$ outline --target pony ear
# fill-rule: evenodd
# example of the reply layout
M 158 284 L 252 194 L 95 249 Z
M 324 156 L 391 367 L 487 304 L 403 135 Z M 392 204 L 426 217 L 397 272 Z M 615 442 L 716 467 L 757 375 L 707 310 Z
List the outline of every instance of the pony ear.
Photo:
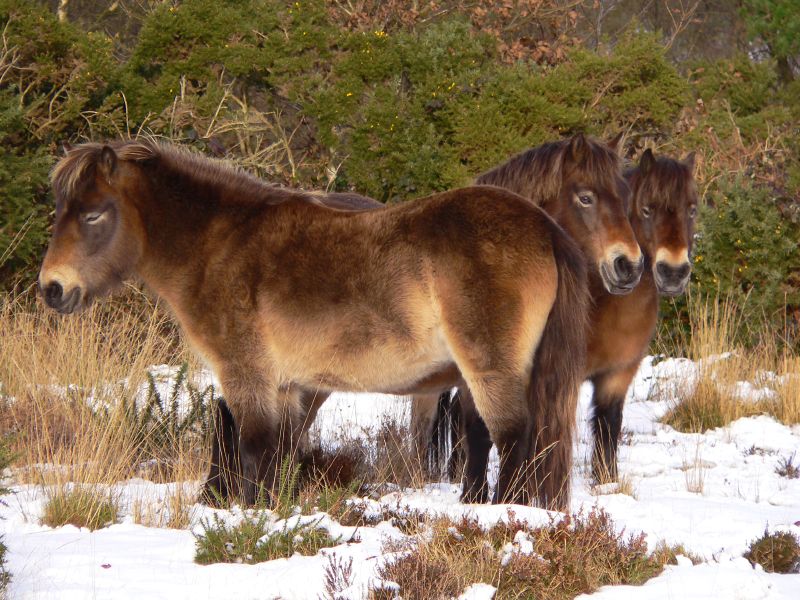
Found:
M 696 152 L 692 151 L 684 158 L 682 162 L 687 166 L 692 174 L 694 173 L 695 164 Z
M 655 158 L 650 148 L 647 148 L 643 153 L 640 159 L 639 166 L 640 172 L 644 175 L 648 173 L 652 168 L 655 164 Z
M 575 162 L 581 161 L 585 156 L 587 149 L 587 141 L 583 133 L 575 134 L 570 141 L 569 148 L 571 156 Z
M 622 141 L 624 133 L 623 131 L 620 131 L 611 139 L 606 142 L 607 146 L 611 149 L 620 156 L 622 148 Z
M 116 169 L 117 163 L 117 157 L 115 152 L 109 145 L 104 145 L 101 151 L 100 158 L 98 164 L 100 174 L 109 182 Z
M 63 140 L 61 144 L 61 148 L 64 155 L 68 154 L 73 148 L 72 144 L 67 140 Z

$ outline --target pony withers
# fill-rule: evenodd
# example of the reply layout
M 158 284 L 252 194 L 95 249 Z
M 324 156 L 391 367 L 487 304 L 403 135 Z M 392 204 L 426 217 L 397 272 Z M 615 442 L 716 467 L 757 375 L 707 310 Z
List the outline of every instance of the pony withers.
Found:
M 504 179 L 516 178 L 527 186 L 524 192 L 557 214 L 569 233 L 580 243 L 596 277 L 615 293 L 626 293 L 639 280 L 641 255 L 628 221 L 626 199 L 627 189 L 622 178 L 621 164 L 616 151 L 619 137 L 607 145 L 579 134 L 566 140 L 549 144 L 522 154 L 497 170 Z M 565 398 L 554 388 L 537 399 L 533 411 L 538 424 L 532 434 L 539 445 L 536 449 L 534 494 L 542 505 L 563 508 L 567 503 L 568 477 L 571 461 L 575 397 Z M 222 404 L 218 420 L 224 427 L 214 447 L 215 455 L 209 480 L 226 493 L 226 485 L 216 465 L 223 464 L 224 469 L 235 471 L 237 467 L 230 459 L 236 455 L 232 436 L 233 419 Z M 431 440 L 432 423 L 441 389 L 433 389 L 433 394 L 415 395 L 413 407 L 416 419 L 412 420 L 414 437 L 419 441 L 419 455 L 422 460 L 425 444 Z M 570 361 L 580 360 L 581 352 L 564 339 L 557 347 L 557 352 L 542 358 L 549 366 L 544 372 L 558 380 L 558 368 L 570 369 Z M 311 422 L 327 394 L 307 394 L 303 404 L 310 407 L 306 423 Z M 486 501 L 486 487 L 473 488 L 467 486 L 463 499 L 471 501 Z M 474 460 L 470 465 L 475 474 L 466 481 L 484 481 L 486 465 Z M 338 203 L 337 207 L 362 209 L 365 198 L 354 196 Z M 482 442 L 487 455 L 493 441 L 483 433 L 484 424 L 478 419 L 475 424 L 482 432 L 475 438 Z M 477 459 L 483 455 L 479 450 L 470 454 Z M 372 208 L 383 207 L 377 201 Z M 323 199 L 329 205 L 333 200 Z
M 191 344 L 216 373 L 236 424 L 244 501 L 253 503 L 260 488 L 273 489 L 281 461 L 295 448 L 305 418 L 296 390 L 400 392 L 457 384 L 469 389 L 501 457 L 497 499 L 520 502 L 527 501 L 531 432 L 546 389 L 558 403 L 574 404 L 584 365 L 587 288 L 584 264 L 574 243 L 545 213 L 512 192 L 490 187 L 467 187 L 377 211 L 344 211 L 325 207 L 318 195 L 274 187 L 244 173 L 150 140 L 78 145 L 56 164 L 52 176 L 57 216 L 39 279 L 46 304 L 64 314 L 78 310 L 128 278 L 138 277 L 170 306 Z M 565 343 L 577 350 L 573 359 L 550 371 L 548 362 Z M 553 475 L 567 481 L 568 472 Z
M 592 298 L 585 378 L 594 383 L 591 423 L 594 436 L 592 459 L 593 476 L 599 482 L 617 481 L 617 451 L 626 393 L 653 336 L 657 320 L 659 295 L 673 296 L 683 293 L 691 272 L 690 260 L 698 198 L 693 176 L 694 153 L 679 161 L 664 156 L 656 158 L 649 149 L 643 153 L 638 166 L 624 171 L 632 196 L 630 221 L 644 255 L 645 270 L 638 286 L 628 295 L 611 294 L 594 280 L 590 286 Z M 486 488 L 485 472 L 473 466 L 485 464 L 491 444 L 480 419 L 466 398 L 459 397 L 456 405 L 460 420 L 452 423 L 457 436 L 462 436 L 467 456 L 465 487 L 482 490 Z M 457 463 L 461 448 L 456 444 L 456 458 L 452 460 Z

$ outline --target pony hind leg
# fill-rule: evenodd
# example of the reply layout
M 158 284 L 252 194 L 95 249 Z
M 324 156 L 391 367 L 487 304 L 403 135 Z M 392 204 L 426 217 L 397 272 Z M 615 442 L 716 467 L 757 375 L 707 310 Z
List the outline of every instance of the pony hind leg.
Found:
M 491 437 L 486 425 L 478 413 L 473 400 L 468 391 L 459 389 L 457 400 L 461 413 L 463 432 L 462 446 L 465 454 L 464 473 L 462 495 L 462 502 L 476 503 L 488 501 L 488 495 L 489 489 L 487 477 L 488 461 L 492 445 Z
M 532 424 L 530 412 L 525 404 L 525 381 L 521 377 L 499 373 L 476 376 L 465 376 L 478 413 L 498 449 L 500 464 L 497 484 L 493 500 L 497 503 L 508 503 L 525 504 L 529 502 L 529 479 L 531 472 L 529 461 L 531 428 Z M 485 463 L 476 462 L 471 466 L 475 471 L 475 482 L 481 481 L 480 470 L 485 471 Z M 472 457 L 479 461 L 489 454 L 482 449 Z M 480 489 L 486 487 L 481 484 L 475 492 L 477 496 L 481 497 Z M 479 428 L 478 419 L 472 423 Z M 481 439 L 479 432 L 476 439 Z
M 595 479 L 598 483 L 606 483 L 618 481 L 617 451 L 621 430 L 623 410 L 625 398 L 628 388 L 638 368 L 638 363 L 620 370 L 601 374 L 592 378 L 594 389 L 592 401 L 593 411 L 591 422 L 594 439 L 592 457 L 592 472 Z

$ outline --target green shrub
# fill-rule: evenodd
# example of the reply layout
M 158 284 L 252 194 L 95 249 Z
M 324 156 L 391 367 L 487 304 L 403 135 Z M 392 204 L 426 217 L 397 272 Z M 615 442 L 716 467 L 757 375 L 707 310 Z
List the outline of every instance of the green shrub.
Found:
M 770 533 L 766 529 L 762 536 L 751 543 L 748 550 L 744 555 L 752 564 L 760 564 L 766 572 L 777 573 L 795 573 L 800 572 L 800 540 L 790 532 L 776 532 Z
M 743 116 L 758 112 L 768 104 L 773 96 L 776 83 L 776 74 L 769 63 L 755 63 L 745 55 L 739 55 L 733 59 L 698 65 L 692 72 L 692 79 L 695 93 L 707 106 L 724 101 L 736 115 Z
M 52 161 L 51 155 L 59 142 L 85 134 L 92 134 L 89 116 L 101 106 L 116 77 L 117 69 L 110 42 L 104 35 L 83 32 L 67 23 L 60 23 L 48 9 L 23 0 L 0 0 L 0 27 L 4 32 L 5 47 L 0 50 L 0 188 L 3 196 L 0 205 L 0 281 L 6 290 L 22 280 L 25 284 L 33 278 L 46 241 L 51 202 L 47 192 L 47 174 Z
M 783 324 L 791 307 L 800 307 L 800 248 L 796 242 L 800 237 L 800 227 L 783 218 L 773 193 L 769 189 L 755 186 L 741 179 L 720 182 L 719 188 L 712 192 L 708 206 L 701 208 L 698 224 L 698 238 L 694 252 L 694 278 L 701 293 L 712 295 L 718 293 L 723 297 L 730 294 L 741 299 L 737 304 L 749 313 L 750 318 L 757 319 L 765 315 L 772 324 Z
M 225 563 L 242 563 L 253 564 L 281 558 L 288 558 L 297 553 L 304 555 L 314 555 L 322 548 L 334 546 L 341 541 L 330 537 L 327 531 L 317 528 L 318 522 L 299 524 L 292 527 L 285 525 L 283 529 L 271 530 L 266 512 L 256 516 L 246 517 L 237 526 L 229 526 L 215 514 L 212 521 L 202 522 L 203 533 L 196 536 L 196 547 L 195 562 L 200 564 Z

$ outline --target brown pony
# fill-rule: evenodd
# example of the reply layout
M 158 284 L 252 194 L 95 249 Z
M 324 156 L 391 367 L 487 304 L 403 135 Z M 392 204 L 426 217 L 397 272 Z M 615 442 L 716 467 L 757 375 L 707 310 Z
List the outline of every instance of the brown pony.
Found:
M 552 216 L 581 249 L 584 258 L 589 266 L 590 285 L 612 295 L 629 294 L 639 282 L 643 268 L 643 258 L 628 219 L 628 189 L 623 177 L 617 148 L 622 136 L 617 137 L 606 145 L 586 139 L 579 135 L 567 140 L 547 143 L 521 153 L 477 178 L 475 183 L 498 185 L 531 199 Z M 464 479 L 463 498 L 468 501 L 484 501 L 487 496 L 486 473 L 491 442 L 485 431 L 485 426 L 472 408 L 468 390 L 459 391 L 464 409 L 460 412 L 467 447 Z M 553 419 L 535 420 L 531 454 L 534 458 L 533 484 L 550 491 L 557 482 L 550 481 L 552 465 L 572 464 L 572 443 L 556 437 L 559 429 L 552 426 Z M 606 199 L 596 196 L 586 184 L 591 173 L 602 173 L 605 179 L 605 189 L 610 191 Z M 553 364 L 567 360 L 576 349 L 565 344 L 552 359 Z M 574 420 L 576 405 L 559 406 L 560 420 Z
M 624 297 L 611 296 L 600 290 L 592 289 L 594 302 L 591 312 L 589 342 L 587 358 L 587 377 L 594 385 L 591 422 L 594 436 L 594 448 L 592 458 L 593 475 L 600 482 L 617 481 L 617 450 L 626 393 L 654 334 L 658 316 L 658 295 L 675 296 L 683 293 L 691 273 L 691 256 L 698 199 L 694 178 L 694 152 L 681 161 L 662 156 L 656 158 L 648 148 L 642 155 L 638 166 L 627 170 L 625 176 L 632 193 L 631 223 L 645 257 L 645 274 L 633 293 Z
M 630 221 L 644 255 L 645 271 L 638 286 L 628 295 L 611 294 L 595 280 L 590 283 L 593 302 L 590 312 L 586 376 L 594 385 L 592 425 L 595 440 L 592 458 L 593 475 L 600 482 L 615 481 L 617 477 L 617 449 L 626 392 L 648 347 L 656 326 L 659 294 L 673 296 L 683 292 L 688 281 L 691 269 L 690 259 L 697 202 L 697 193 L 693 177 L 694 153 L 679 161 L 664 157 L 655 158 L 649 149 L 643 153 L 638 166 L 627 170 L 624 175 L 632 193 Z M 464 423 L 453 425 L 463 430 L 467 458 L 465 489 L 486 491 L 485 467 L 491 443 L 466 394 L 459 393 L 459 410 Z
M 604 282 L 612 293 L 628 292 L 638 281 L 641 271 L 641 254 L 627 218 L 627 193 L 616 148 L 619 138 L 606 145 L 579 134 L 569 139 L 545 145 L 525 152 L 481 178 L 495 178 L 508 184 L 511 179 L 522 182 L 522 191 L 557 214 L 573 238 L 579 240 L 583 253 L 594 267 L 595 278 Z M 568 480 L 559 474 L 568 474 L 572 463 L 572 435 L 576 398 L 560 401 L 557 383 L 563 375 L 559 370 L 571 371 L 574 361 L 581 360 L 581 351 L 566 340 L 554 343 L 552 355 L 541 355 L 544 389 L 538 398 L 534 434 L 538 444 L 534 451 L 541 457 L 534 463 L 535 493 L 542 505 L 564 508 L 568 499 Z M 412 430 L 421 462 L 431 434 L 440 388 L 429 386 L 424 390 L 417 388 L 408 391 L 434 391 L 414 396 L 414 415 L 426 415 L 412 421 Z M 224 445 L 232 437 L 230 416 L 222 405 L 218 421 L 228 426 L 228 431 L 220 434 L 214 448 L 216 461 L 234 456 L 236 452 Z M 213 461 L 209 492 L 227 492 L 227 485 L 221 479 Z M 492 442 L 479 418 L 470 421 L 481 433 L 472 439 L 482 441 L 487 456 Z M 306 423 L 312 422 L 319 407 L 328 395 L 317 394 L 315 398 L 303 400 L 310 407 Z M 464 499 L 471 501 L 486 501 L 486 489 L 465 489 Z M 372 201 L 354 195 L 344 206 L 359 210 Z M 486 466 L 473 461 L 474 480 L 485 476 Z M 236 465 L 228 460 L 223 468 L 236 470 Z M 472 452 L 471 457 L 483 456 L 484 452 Z M 547 389 L 549 378 L 553 379 L 553 388 Z
M 259 488 L 273 489 L 282 457 L 291 455 L 302 429 L 303 407 L 296 390 L 408 392 L 432 381 L 440 390 L 455 383 L 465 384 L 500 453 L 499 500 L 527 500 L 529 443 L 538 412 L 574 410 L 582 373 L 588 295 L 583 261 L 574 243 L 544 212 L 510 191 L 492 187 L 467 187 L 376 211 L 341 211 L 325 206 L 318 195 L 278 188 L 220 164 L 153 141 L 80 144 L 59 161 L 52 174 L 57 212 L 52 237 L 38 280 L 47 305 L 65 314 L 77 310 L 134 275 L 170 305 L 189 341 L 216 373 L 235 423 L 245 502 L 255 502 Z M 550 362 L 564 345 L 576 349 L 569 361 Z M 554 472 L 552 477 L 568 482 L 569 464 L 565 472 Z M 573 430 L 570 424 L 562 430 L 568 447 Z M 616 194 L 616 190 L 596 189 L 592 195 Z

